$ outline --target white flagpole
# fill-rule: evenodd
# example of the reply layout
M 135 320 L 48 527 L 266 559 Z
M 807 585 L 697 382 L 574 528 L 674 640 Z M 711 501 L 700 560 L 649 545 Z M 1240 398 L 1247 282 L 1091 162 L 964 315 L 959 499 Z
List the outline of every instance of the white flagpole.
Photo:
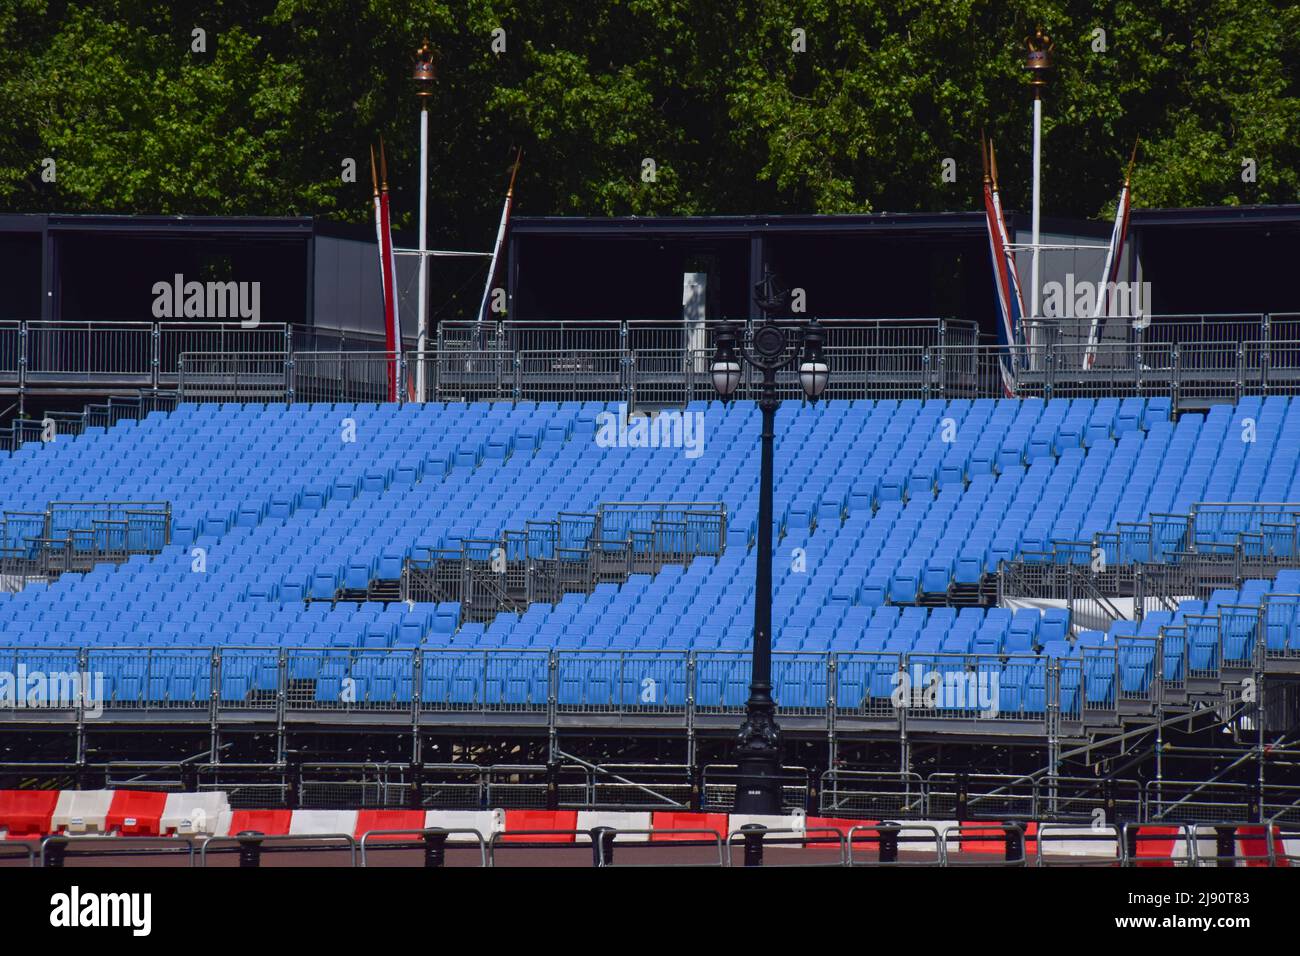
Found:
M 479 309 L 476 316 L 476 321 L 481 324 L 484 319 L 501 248 L 505 237 L 515 181 L 521 156 L 521 149 L 517 154 L 510 181 L 493 249 L 484 290 Z
M 1127 195 L 1128 187 L 1126 182 L 1116 209 L 1116 217 L 1101 279 L 1097 292 L 1097 300 L 1094 305 L 1083 364 L 1085 370 L 1091 367 L 1095 360 L 1100 323 L 1100 319 L 1105 309 L 1106 303 L 1105 289 L 1110 276 L 1117 248 Z
M 420 176 L 419 199 L 419 244 L 420 256 L 418 278 L 418 323 L 416 379 L 416 400 L 423 403 L 426 399 L 425 370 L 425 352 L 427 340 L 427 275 L 428 271 L 427 242 L 428 133 L 428 119 L 427 98 L 421 98 L 420 125 Z
M 1112 269 L 1117 267 L 1115 259 L 1119 251 L 1128 206 L 1131 201 L 1130 194 L 1131 175 L 1138 145 L 1136 140 L 1116 209 L 1115 220 L 1094 307 L 1083 364 L 1085 370 L 1091 367 L 1095 360 L 1100 327 L 1100 319 L 1108 304 L 1106 300 L 1106 287 L 1110 280 Z
M 1041 144 L 1042 126 L 1042 95 L 1052 68 L 1052 52 L 1055 46 L 1039 26 L 1033 36 L 1026 39 L 1027 51 L 1025 67 L 1029 72 L 1034 96 L 1033 111 L 1032 178 L 1032 218 L 1031 293 L 1030 297 L 1031 319 L 1030 334 L 1028 338 L 1032 355 L 1036 356 L 1039 336 L 1040 298 Z
M 1031 226 L 1033 247 L 1031 263 L 1032 311 L 1032 319 L 1039 319 L 1040 298 L 1039 275 L 1040 253 L 1040 214 L 1042 101 L 1036 89 L 1034 103 L 1033 122 L 1032 171 L 1032 222 Z M 1037 321 L 1031 326 L 1037 334 Z

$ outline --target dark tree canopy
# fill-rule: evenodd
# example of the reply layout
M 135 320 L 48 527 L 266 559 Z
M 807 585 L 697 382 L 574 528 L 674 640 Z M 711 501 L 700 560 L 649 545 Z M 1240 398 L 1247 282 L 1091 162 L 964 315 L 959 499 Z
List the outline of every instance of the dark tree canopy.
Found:
M 1124 0 L 990 3 L 971 0 L 727 0 L 586 0 L 462 0 L 450 4 L 393 0 L 280 0 L 275 4 L 223 0 L 193 5 L 134 0 L 76 3 L 0 0 L 0 210 L 182 214 L 316 214 L 363 223 L 370 216 L 367 147 L 384 134 L 400 224 L 413 223 L 418 126 L 409 76 L 414 49 L 426 34 L 441 54 L 431 113 L 431 221 L 437 239 L 483 247 L 490 242 L 515 145 L 525 149 L 516 209 L 525 214 L 670 214 L 950 210 L 976 207 L 981 127 L 998 143 L 1002 185 L 1010 206 L 1028 205 L 1030 95 L 1022 69 L 1023 39 L 1040 22 L 1055 40 L 1058 69 L 1045 103 L 1044 210 L 1062 216 L 1104 216 L 1113 201 L 1135 137 L 1143 142 L 1133 186 L 1137 206 L 1295 202 L 1300 196 L 1300 7 L 1274 0 Z M 356 183 L 341 182 L 342 163 L 357 161 Z M 956 160 L 957 183 L 941 178 L 946 157 Z M 41 179 L 44 158 L 55 159 L 55 182 Z M 1255 162 L 1256 181 L 1241 179 L 1245 159 Z M 492 50 L 496 28 L 504 29 L 504 52 Z M 654 161 L 654 182 L 642 180 L 646 159 Z M 196 53 L 195 28 L 204 30 L 205 49 Z

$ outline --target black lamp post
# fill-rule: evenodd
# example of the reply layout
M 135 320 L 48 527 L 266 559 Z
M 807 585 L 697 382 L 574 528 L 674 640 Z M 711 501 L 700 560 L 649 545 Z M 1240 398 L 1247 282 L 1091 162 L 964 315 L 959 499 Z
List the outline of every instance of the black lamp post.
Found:
M 771 694 L 773 472 L 775 412 L 780 403 L 776 389 L 776 373 L 799 359 L 799 381 L 809 401 L 816 403 L 826 388 L 830 371 L 822 353 L 823 333 L 815 318 L 802 327 L 781 326 L 769 314 L 784 296 L 773 291 L 774 285 L 770 275 L 765 276 L 757 302 L 768 314 L 754 332 L 748 349 L 739 342 L 735 325 L 724 321 L 715 333 L 715 353 L 711 368 L 714 386 L 724 402 L 730 400 L 739 386 L 743 361 L 763 374 L 758 403 L 762 416 L 759 526 L 751 680 L 744 721 L 738 733 L 737 760 L 739 775 L 735 804 L 736 813 L 777 814 L 781 812 L 780 737 Z

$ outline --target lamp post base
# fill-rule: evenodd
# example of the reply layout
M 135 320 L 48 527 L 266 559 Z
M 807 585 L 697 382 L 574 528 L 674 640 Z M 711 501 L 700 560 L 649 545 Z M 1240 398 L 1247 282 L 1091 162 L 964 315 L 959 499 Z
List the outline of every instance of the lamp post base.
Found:
M 736 757 L 738 770 L 734 812 L 742 814 L 759 814 L 780 815 L 782 808 L 782 792 L 779 729 L 769 708 L 755 708 L 751 706 L 740 730 Z

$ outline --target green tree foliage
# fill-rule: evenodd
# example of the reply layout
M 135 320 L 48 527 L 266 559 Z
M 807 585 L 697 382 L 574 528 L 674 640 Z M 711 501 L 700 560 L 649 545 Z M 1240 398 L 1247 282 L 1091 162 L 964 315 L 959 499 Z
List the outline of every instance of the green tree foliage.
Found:
M 0 0 L 0 209 L 180 214 L 319 214 L 364 223 L 369 213 L 368 146 L 384 135 L 399 223 L 414 221 L 418 122 L 409 76 L 414 48 L 425 34 L 440 51 L 438 86 L 430 106 L 432 225 L 437 239 L 484 247 L 491 237 L 514 146 L 525 149 L 516 209 L 527 214 L 671 214 L 954 210 L 977 204 L 981 127 L 998 143 L 1002 185 L 1010 205 L 1024 209 L 1029 202 L 1029 93 L 1022 70 L 1023 38 L 1040 22 L 1055 40 L 1058 68 L 1044 104 L 1044 205 L 1050 215 L 1103 216 L 1112 204 L 1135 137 L 1143 141 L 1133 181 L 1138 206 L 1295 202 L 1300 196 L 1300 7 L 1276 0 L 1247 4 L 1234 0 L 853 0 L 592 0 L 578 5 L 541 0 L 280 0 L 275 4 L 221 0 L 192 8 L 153 0 Z M 341 182 L 341 163 L 350 156 L 358 165 L 357 183 Z M 57 160 L 57 182 L 40 179 L 45 156 Z M 941 180 L 944 158 L 957 161 L 957 183 Z M 207 52 L 192 51 L 194 28 L 206 30 Z M 1240 179 L 1245 158 L 1256 161 L 1257 182 Z M 491 49 L 495 28 L 505 29 L 505 52 Z M 655 161 L 654 182 L 642 180 L 643 160 Z

